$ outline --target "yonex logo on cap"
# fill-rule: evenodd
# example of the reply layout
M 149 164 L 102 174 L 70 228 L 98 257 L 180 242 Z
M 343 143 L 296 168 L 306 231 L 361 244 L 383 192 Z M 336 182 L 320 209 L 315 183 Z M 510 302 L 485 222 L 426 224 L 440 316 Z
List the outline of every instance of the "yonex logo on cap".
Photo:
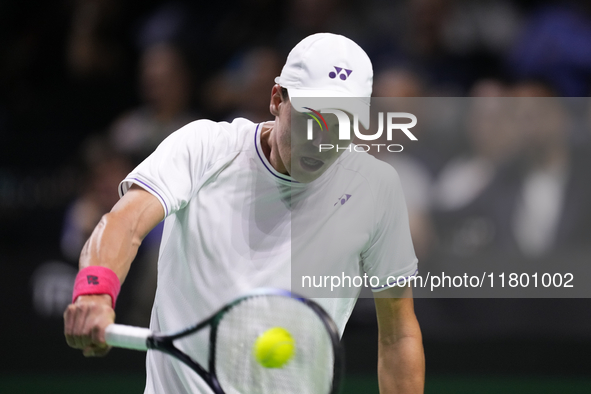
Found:
M 353 70 L 346 69 L 341 67 L 333 66 L 335 70 L 336 71 L 332 71 L 327 75 L 332 79 L 333 79 L 339 76 L 340 79 L 344 81 L 345 80 L 349 77 Z

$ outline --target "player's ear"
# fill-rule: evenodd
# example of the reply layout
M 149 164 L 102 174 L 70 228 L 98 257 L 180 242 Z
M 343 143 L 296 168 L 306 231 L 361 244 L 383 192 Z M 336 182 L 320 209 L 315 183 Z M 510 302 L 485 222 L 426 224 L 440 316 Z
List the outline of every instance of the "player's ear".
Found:
M 277 84 L 275 84 L 272 89 L 271 95 L 270 106 L 270 113 L 275 116 L 278 116 L 280 112 L 280 104 L 281 106 L 283 100 L 282 97 L 281 90 L 281 86 Z

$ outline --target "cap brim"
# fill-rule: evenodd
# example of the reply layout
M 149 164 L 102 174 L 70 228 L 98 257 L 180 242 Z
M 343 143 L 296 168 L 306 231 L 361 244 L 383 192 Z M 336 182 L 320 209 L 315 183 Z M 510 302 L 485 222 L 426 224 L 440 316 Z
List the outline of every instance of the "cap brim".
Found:
M 347 112 L 352 115 L 357 115 L 359 120 L 365 129 L 369 129 L 370 103 L 370 97 L 351 97 L 342 92 L 326 90 L 309 90 L 293 88 L 287 88 L 294 109 L 299 112 L 310 112 L 306 107 L 315 109 L 319 111 L 323 109 L 329 109 L 329 108 L 341 110 Z

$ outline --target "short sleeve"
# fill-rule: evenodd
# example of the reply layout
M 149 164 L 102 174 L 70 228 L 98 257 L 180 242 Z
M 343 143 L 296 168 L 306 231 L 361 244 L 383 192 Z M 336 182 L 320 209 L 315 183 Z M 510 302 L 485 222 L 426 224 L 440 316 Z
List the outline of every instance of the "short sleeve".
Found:
M 372 287 L 372 291 L 379 291 L 394 285 L 396 281 L 416 275 L 418 271 L 418 264 L 411 238 L 408 214 L 401 183 L 398 175 L 392 167 L 388 167 L 383 173 L 386 179 L 381 181 L 376 194 L 375 227 L 369 246 L 362 254 L 363 268 L 368 275 L 379 277 L 379 286 Z
M 119 185 L 119 193 L 122 197 L 132 185 L 136 184 L 154 195 L 161 203 L 167 216 L 183 208 L 191 199 L 198 185 L 212 158 L 216 138 L 215 123 L 208 121 L 196 121 L 187 125 L 168 136 L 157 148 L 154 152 L 134 169 Z

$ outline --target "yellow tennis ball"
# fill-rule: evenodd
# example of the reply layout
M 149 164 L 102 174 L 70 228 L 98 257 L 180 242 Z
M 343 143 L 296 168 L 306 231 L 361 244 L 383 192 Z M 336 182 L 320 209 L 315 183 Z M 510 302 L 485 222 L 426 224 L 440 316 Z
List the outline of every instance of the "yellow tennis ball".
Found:
M 295 342 L 293 338 L 287 330 L 281 327 L 275 327 L 266 331 L 259 336 L 255 342 L 253 350 L 257 362 L 266 368 L 282 368 L 293 356 L 295 352 Z

